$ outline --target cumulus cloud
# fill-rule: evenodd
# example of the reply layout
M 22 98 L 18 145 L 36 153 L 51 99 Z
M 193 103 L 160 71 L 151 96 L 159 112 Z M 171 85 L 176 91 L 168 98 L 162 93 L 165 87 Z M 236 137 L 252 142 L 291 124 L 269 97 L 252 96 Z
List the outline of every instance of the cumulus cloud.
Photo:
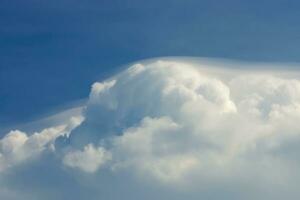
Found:
M 0 141 L 0 165 L 3 169 L 33 157 L 46 149 L 52 149 L 53 154 L 59 159 L 65 173 L 81 171 L 92 179 L 78 181 L 93 187 L 108 185 L 117 185 L 129 177 L 132 188 L 128 188 L 128 193 L 143 185 L 155 193 L 165 187 L 160 195 L 152 193 L 152 198 L 164 199 L 176 193 L 178 199 L 197 199 L 202 198 L 221 199 L 279 199 L 285 196 L 296 197 L 300 195 L 290 184 L 296 185 L 300 183 L 299 162 L 300 128 L 298 124 L 300 117 L 300 77 L 298 73 L 285 70 L 272 70 L 251 69 L 237 62 L 234 68 L 229 68 L 222 63 L 214 63 L 182 59 L 159 59 L 134 64 L 124 71 L 104 81 L 94 83 L 80 120 L 75 123 L 49 128 L 33 135 L 29 135 L 20 131 L 11 131 Z M 105 190 L 103 199 L 119 199 Z M 106 175 L 117 178 L 98 178 Z M 100 194 L 96 191 L 93 198 Z M 141 199 L 135 196 L 130 199 Z M 255 195 L 250 196 L 254 191 Z
M 84 147 L 83 151 L 78 150 L 67 152 L 63 160 L 63 163 L 67 166 L 75 168 L 78 168 L 86 172 L 90 172 L 91 173 L 97 171 L 101 165 L 102 165 L 111 158 L 110 154 L 106 152 L 104 148 L 101 147 L 95 148 L 92 144 L 88 144 L 88 145 Z
M 175 177 L 179 181 L 182 176 L 191 172 L 191 167 L 198 173 L 208 173 L 200 168 L 206 167 L 234 169 L 233 163 L 242 161 L 241 157 L 257 154 L 259 150 L 265 152 L 274 151 L 283 142 L 277 138 L 285 137 L 284 141 L 290 140 L 299 131 L 295 123 L 299 118 L 297 109 L 299 102 L 299 80 L 286 77 L 279 77 L 268 72 L 247 71 L 246 73 L 229 70 L 232 74 L 226 77 L 221 73 L 213 73 L 216 69 L 190 63 L 170 61 L 157 61 L 146 65 L 138 64 L 131 66 L 128 70 L 105 82 L 93 84 L 86 112 L 86 120 L 81 128 L 69 137 L 72 144 L 79 146 L 92 142 L 96 145 L 100 142 L 104 142 L 113 156 L 112 168 L 119 168 L 130 165 L 130 169 L 137 167 L 137 171 L 143 171 L 149 176 L 153 176 L 164 181 L 169 178 L 173 183 Z M 256 161 L 261 161 L 258 154 Z
M 36 157 L 42 152 L 46 150 L 54 151 L 55 147 L 54 146 L 55 139 L 60 136 L 66 135 L 67 136 L 73 128 L 79 125 L 83 119 L 81 115 L 76 117 L 72 117 L 67 124 L 62 125 L 48 128 L 44 129 L 40 132 L 36 132 L 30 135 L 22 131 L 16 130 L 11 131 L 3 137 L 0 141 L 0 171 L 32 158 Z

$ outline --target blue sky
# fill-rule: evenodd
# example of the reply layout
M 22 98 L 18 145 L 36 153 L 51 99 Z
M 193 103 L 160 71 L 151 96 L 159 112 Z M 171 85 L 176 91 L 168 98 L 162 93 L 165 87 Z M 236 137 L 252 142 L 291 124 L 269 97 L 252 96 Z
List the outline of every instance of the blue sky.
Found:
M 299 199 L 300 169 L 300 132 L 300 56 L 300 2 L 285 0 L 76 0 L 0 0 L 0 199 L 11 200 L 63 200 L 67 199 L 82 200 L 117 200 L 164 199 L 263 200 Z
M 87 96 L 91 84 L 96 80 L 100 80 L 118 71 L 118 66 L 137 60 L 160 56 L 190 56 L 228 58 L 255 61 L 300 62 L 299 51 L 300 53 L 299 1 L 259 0 L 228 0 L 224 1 L 208 0 L 157 0 L 149 1 L 127 0 L 91 0 L 87 1 L 73 0 L 54 0 L 50 1 L 42 0 L 1 0 L 0 6 L 0 125 L 5 126 L 32 120 L 41 115 Z

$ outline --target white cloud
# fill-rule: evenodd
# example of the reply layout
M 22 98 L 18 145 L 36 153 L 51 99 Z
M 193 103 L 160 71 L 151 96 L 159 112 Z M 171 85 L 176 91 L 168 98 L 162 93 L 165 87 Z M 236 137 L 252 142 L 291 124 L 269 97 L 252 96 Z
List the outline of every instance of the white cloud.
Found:
M 226 76 L 216 70 L 200 64 L 174 61 L 155 61 L 144 65 L 137 64 L 106 82 L 94 84 L 87 107 L 85 127 L 92 127 L 88 133 L 74 135 L 74 137 L 91 137 L 90 141 L 97 145 L 101 141 L 110 144 L 107 150 L 111 152 L 113 156 L 111 166 L 114 170 L 127 168 L 149 177 L 153 177 L 159 181 L 174 183 L 184 181 L 192 174 L 204 175 L 209 179 L 207 170 L 211 168 L 222 173 L 229 173 L 235 169 L 236 162 L 251 166 L 253 162 L 272 162 L 274 156 L 280 160 L 288 168 L 288 164 L 278 156 L 271 153 L 277 149 L 298 135 L 299 129 L 297 125 L 299 119 L 300 92 L 296 92 L 300 87 L 300 81 L 294 78 L 278 76 L 266 71 L 247 71 L 246 75 L 243 71 L 227 70 L 232 73 Z M 235 175 L 223 174 L 220 177 L 230 177 Z M 251 169 L 247 167 L 245 173 Z M 251 160 L 246 159 L 251 156 Z
M 24 132 L 17 130 L 11 131 L 3 137 L 0 141 L 0 171 L 37 156 L 43 151 L 48 149 L 53 151 L 55 147 L 54 146 L 55 139 L 60 136 L 67 135 L 71 132 L 70 131 L 81 123 L 83 119 L 81 116 L 73 117 L 67 123 L 62 125 L 48 128 L 44 129 L 40 132 L 36 132 L 30 135 Z
M 181 131 L 178 125 L 168 118 L 163 117 L 158 119 L 148 118 L 144 118 L 139 126 L 127 129 L 122 136 L 114 138 L 112 151 L 116 161 L 112 167 L 115 170 L 127 168 L 137 171 L 139 174 L 148 176 L 149 174 L 154 176 L 165 182 L 176 181 L 184 175 L 184 173 L 190 170 L 198 164 L 198 159 L 190 152 L 185 152 L 183 144 L 179 143 Z
M 81 120 L 70 125 L 54 127 L 29 136 L 21 131 L 12 131 L 1 140 L 0 166 L 25 160 L 51 146 L 58 136 L 67 135 L 54 153 L 68 169 L 73 168 L 81 170 L 96 177 L 92 184 L 106 185 L 112 183 L 110 179 L 97 179 L 102 170 L 114 177 L 125 177 L 129 174 L 141 184 L 171 188 L 167 193 L 182 191 L 189 191 L 197 199 L 221 194 L 211 199 L 219 199 L 231 190 L 231 199 L 249 199 L 249 195 L 254 192 L 256 199 L 273 199 L 288 194 L 295 197 L 300 196 L 296 189 L 288 189 L 291 182 L 295 185 L 300 183 L 299 163 L 300 128 L 297 124 L 300 120 L 300 77 L 298 73 L 281 70 L 268 70 L 228 68 L 206 62 L 168 59 L 138 63 L 106 81 L 94 83 L 84 111 L 84 121 L 80 124 Z M 165 199 L 158 194 L 155 199 Z
M 67 152 L 63 160 L 63 163 L 67 166 L 74 168 L 78 168 L 86 172 L 94 172 L 98 170 L 104 164 L 111 159 L 111 157 L 110 153 L 106 152 L 104 148 L 100 147 L 96 148 L 91 144 L 88 144 L 88 145 L 84 147 L 83 151 L 78 150 Z

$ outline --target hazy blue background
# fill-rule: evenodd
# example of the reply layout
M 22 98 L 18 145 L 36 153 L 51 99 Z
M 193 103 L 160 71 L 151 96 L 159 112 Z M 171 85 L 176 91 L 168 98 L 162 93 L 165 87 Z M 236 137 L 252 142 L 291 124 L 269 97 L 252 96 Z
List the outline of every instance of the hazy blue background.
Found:
M 0 126 L 7 126 L 32 120 L 41 115 L 75 100 L 87 97 L 91 83 L 98 79 L 102 79 L 117 71 L 119 66 L 136 60 L 160 56 L 196 56 L 229 58 L 255 61 L 300 62 L 300 1 L 276 0 L 147 0 L 0 0 Z

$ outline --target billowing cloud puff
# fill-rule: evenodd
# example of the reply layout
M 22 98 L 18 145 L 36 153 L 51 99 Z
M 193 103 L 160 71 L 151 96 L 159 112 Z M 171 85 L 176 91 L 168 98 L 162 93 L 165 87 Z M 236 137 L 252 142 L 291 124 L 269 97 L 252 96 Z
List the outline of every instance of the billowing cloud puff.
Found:
M 29 159 L 33 159 L 45 150 L 49 150 L 54 151 L 55 149 L 54 143 L 56 138 L 60 136 L 66 135 L 67 136 L 73 128 L 79 125 L 83 120 L 82 116 L 77 116 L 71 118 L 67 124 L 62 125 L 44 129 L 40 132 L 36 132 L 29 136 L 24 132 L 17 130 L 11 131 L 0 140 L 0 171 L 17 164 L 25 161 Z
M 222 70 L 189 63 L 170 61 L 156 61 L 145 65 L 135 64 L 126 71 L 107 81 L 93 84 L 85 115 L 87 120 L 70 137 L 71 145 L 80 146 L 91 143 L 105 147 L 113 156 L 113 160 L 110 165 L 113 169 L 128 168 L 136 170 L 163 181 L 179 181 L 191 172 L 207 174 L 207 169 L 232 171 L 237 163 L 248 165 L 252 165 L 253 161 L 261 162 L 274 156 L 272 152 L 278 151 L 283 144 L 293 140 L 299 131 L 296 120 L 299 120 L 300 82 L 289 77 L 279 77 L 268 72 L 246 71 L 228 70 L 226 75 Z M 245 160 L 246 157 L 255 155 L 255 160 Z
M 110 159 L 110 154 L 106 153 L 104 149 L 100 147 L 96 148 L 93 145 L 89 144 L 85 146 L 83 151 L 78 150 L 76 151 L 68 152 L 64 158 L 63 160 L 64 164 L 70 167 L 77 167 L 82 170 L 86 172 L 94 172 L 104 163 L 108 160 Z
M 0 141 L 0 165 L 3 170 L 11 165 L 15 165 L 39 154 L 49 148 L 60 161 L 60 166 L 54 165 L 67 173 L 90 177 L 79 180 L 80 184 L 88 185 L 92 188 L 99 187 L 107 189 L 108 185 L 116 185 L 116 189 L 127 188 L 128 193 L 143 186 L 154 193 L 152 199 L 174 198 L 171 194 L 176 194 L 178 199 L 197 199 L 201 198 L 220 199 L 280 199 L 284 197 L 300 197 L 294 185 L 300 184 L 299 162 L 300 128 L 300 77 L 298 73 L 281 70 L 269 70 L 249 69 L 240 64 L 235 64 L 235 68 L 230 68 L 222 63 L 217 64 L 203 61 L 172 59 L 159 59 L 134 64 L 124 71 L 104 81 L 93 83 L 89 98 L 77 123 L 66 124 L 46 129 L 39 133 L 28 135 L 20 131 L 11 131 Z M 101 192 L 103 199 L 119 199 L 106 190 Z M 119 182 L 124 182 L 126 178 L 132 186 L 118 186 Z M 96 199 L 100 189 L 96 189 L 91 196 Z M 140 199 L 141 195 L 124 197 L 123 198 Z M 77 199 L 86 199 L 77 195 Z M 102 177 L 106 175 L 112 178 Z

